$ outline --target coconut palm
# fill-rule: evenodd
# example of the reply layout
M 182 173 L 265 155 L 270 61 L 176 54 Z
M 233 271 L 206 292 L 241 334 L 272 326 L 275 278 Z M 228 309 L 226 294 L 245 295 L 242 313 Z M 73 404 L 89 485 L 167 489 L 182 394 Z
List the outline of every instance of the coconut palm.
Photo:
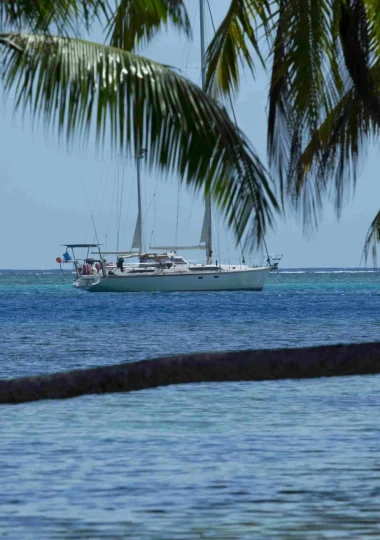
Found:
M 3 77 L 6 94 L 13 91 L 16 108 L 29 109 L 34 117 L 49 127 L 54 127 L 70 141 L 76 138 L 86 142 L 90 130 L 95 128 L 98 143 L 102 144 L 109 135 L 114 150 L 122 151 L 144 147 L 149 149 L 149 165 L 166 172 L 177 172 L 182 180 L 191 186 L 208 191 L 234 228 L 239 240 L 245 233 L 248 240 L 260 243 L 265 230 L 272 224 L 274 211 L 277 207 L 266 169 L 245 137 L 231 121 L 225 109 L 195 85 L 171 69 L 134 53 L 134 47 L 151 39 L 156 32 L 169 22 L 188 35 L 191 31 L 183 0 L 119 0 L 115 11 L 107 0 L 6 0 L 0 3 L 0 16 Z M 109 41 L 107 45 L 88 41 L 82 38 L 94 20 L 103 22 Z
M 289 203 L 302 212 L 305 225 L 317 225 L 325 195 L 333 198 L 338 215 L 345 199 L 355 185 L 358 163 L 369 140 L 377 136 L 380 123 L 380 0 L 231 0 L 230 9 L 209 46 L 207 85 L 215 97 L 224 98 L 239 90 L 239 69 L 246 63 L 254 75 L 254 65 L 258 60 L 271 66 L 268 117 L 268 155 L 271 169 L 278 180 L 283 206 Z M 364 249 L 366 259 L 372 246 L 372 254 L 376 256 L 376 244 L 380 239 L 380 211 L 369 229 Z
M 192 84 L 169 69 L 131 52 L 140 42 L 149 41 L 162 26 L 170 22 L 189 35 L 191 31 L 183 0 L 120 0 L 114 12 L 106 0 L 46 0 L 13 2 L 9 0 L 1 4 L 0 23 L 14 31 L 3 34 L 5 86 L 16 89 L 16 105 L 27 107 L 50 124 L 54 123 L 70 137 L 87 135 L 90 126 L 95 125 L 99 139 L 103 142 L 109 123 L 113 146 L 150 145 L 151 164 L 166 170 L 176 170 L 187 183 L 208 189 L 222 207 L 240 238 L 251 222 L 251 237 L 259 240 L 267 225 L 272 223 L 272 210 L 276 205 L 264 167 L 244 137 L 235 127 L 224 110 Z M 221 100 L 239 91 L 240 68 L 246 64 L 254 75 L 257 61 L 271 68 L 268 119 L 268 156 L 272 171 L 277 180 L 283 207 L 289 202 L 302 213 L 305 225 L 317 225 L 325 195 L 333 196 L 338 214 L 356 181 L 357 164 L 370 137 L 376 136 L 380 118 L 380 100 L 378 90 L 380 83 L 380 0 L 231 0 L 230 7 L 208 48 L 207 88 L 214 98 Z M 111 46 L 94 44 L 78 39 L 78 27 L 88 27 L 96 17 L 105 20 Z M 380 237 L 380 219 L 377 215 L 368 233 L 364 252 L 376 254 L 376 244 Z M 60 29 L 64 37 L 51 37 L 48 33 L 52 27 Z M 22 34 L 24 26 L 33 33 Z

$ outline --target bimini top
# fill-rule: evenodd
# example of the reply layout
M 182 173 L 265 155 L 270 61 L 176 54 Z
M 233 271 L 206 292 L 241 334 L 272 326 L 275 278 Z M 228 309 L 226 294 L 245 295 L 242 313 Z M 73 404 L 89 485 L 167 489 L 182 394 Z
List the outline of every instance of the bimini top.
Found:
M 69 248 L 92 248 L 99 247 L 102 245 L 100 244 L 62 244 L 62 246 Z

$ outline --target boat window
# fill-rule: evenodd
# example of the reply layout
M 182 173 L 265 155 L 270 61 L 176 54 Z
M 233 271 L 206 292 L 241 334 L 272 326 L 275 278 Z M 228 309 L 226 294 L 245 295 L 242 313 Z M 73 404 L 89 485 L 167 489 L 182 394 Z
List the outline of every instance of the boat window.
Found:
M 203 279 L 203 277 L 199 276 L 198 279 Z

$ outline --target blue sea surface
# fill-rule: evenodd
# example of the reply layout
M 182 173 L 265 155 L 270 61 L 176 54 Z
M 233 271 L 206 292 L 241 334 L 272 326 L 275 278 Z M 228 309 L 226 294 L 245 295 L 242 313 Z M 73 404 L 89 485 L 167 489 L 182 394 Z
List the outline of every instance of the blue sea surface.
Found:
M 15 539 L 209 539 L 261 539 L 380 538 L 380 425 L 378 420 L 380 375 L 309 380 L 227 383 L 174 386 L 132 393 L 95 396 L 0 407 L 0 538 Z M 301 346 L 334 343 L 376 341 L 380 339 L 380 272 L 344 269 L 299 269 L 274 272 L 262 292 L 96 294 L 72 289 L 73 276 L 52 271 L 0 271 L 0 379 L 5 379 L 188 352 Z

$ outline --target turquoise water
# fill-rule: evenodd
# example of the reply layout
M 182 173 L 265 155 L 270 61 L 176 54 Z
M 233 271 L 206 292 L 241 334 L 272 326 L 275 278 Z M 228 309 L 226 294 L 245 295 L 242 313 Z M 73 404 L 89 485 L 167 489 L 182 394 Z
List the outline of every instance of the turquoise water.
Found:
M 72 400 L 0 407 L 0 538 L 22 539 L 101 538 L 173 539 L 380 538 L 380 433 L 378 414 L 379 376 L 368 376 L 300 381 L 278 381 L 191 385 L 156 389 L 136 393 L 83 397 Z M 4 378 L 140 359 L 180 352 L 309 345 L 327 343 L 380 340 L 380 272 L 322 271 L 285 271 L 273 274 L 262 293 L 91 294 L 71 289 L 70 277 L 51 272 L 0 272 L 0 378 Z

